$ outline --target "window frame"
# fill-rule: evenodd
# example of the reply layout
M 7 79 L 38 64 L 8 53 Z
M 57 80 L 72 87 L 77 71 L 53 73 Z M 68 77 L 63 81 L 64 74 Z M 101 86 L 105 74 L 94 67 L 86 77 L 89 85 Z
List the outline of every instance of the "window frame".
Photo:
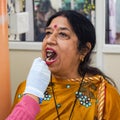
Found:
M 106 44 L 105 42 L 106 36 L 105 37 L 106 33 L 105 29 L 106 31 L 105 25 L 106 19 L 105 15 L 106 17 L 106 4 L 104 0 L 96 0 L 96 21 L 95 19 L 96 25 L 96 32 L 97 46 L 96 44 L 97 48 L 96 46 L 95 51 L 101 54 L 106 53 L 120 53 L 120 45 L 118 44 Z M 12 50 L 10 49 L 23 50 L 41 50 L 42 46 L 42 42 L 17 42 L 9 41 L 9 49 Z M 101 22 L 102 26 L 100 24 Z M 100 20 L 102 21 L 99 21 Z

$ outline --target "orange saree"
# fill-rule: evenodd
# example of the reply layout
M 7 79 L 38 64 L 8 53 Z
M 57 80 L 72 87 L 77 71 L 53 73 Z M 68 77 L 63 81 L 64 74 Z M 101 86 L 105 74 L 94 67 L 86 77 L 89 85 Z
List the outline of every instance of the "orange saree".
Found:
M 72 81 L 64 80 L 59 81 L 54 78 L 53 76 L 52 81 L 48 87 L 46 93 L 45 91 L 45 96 L 43 101 L 40 105 L 41 110 L 39 114 L 37 115 L 36 120 L 58 120 L 58 115 L 60 118 L 60 120 L 69 120 L 69 119 L 71 115 L 71 120 L 119 120 L 120 118 L 120 96 L 119 94 L 114 87 L 105 80 L 102 76 L 96 75 L 97 76 L 89 77 L 85 77 L 82 83 L 79 92 L 78 89 L 81 83 L 78 81 Z M 25 88 L 25 80 L 24 82 L 20 84 L 16 92 L 15 98 L 14 101 L 14 105 L 20 101 Z M 76 98 L 76 103 L 75 101 Z

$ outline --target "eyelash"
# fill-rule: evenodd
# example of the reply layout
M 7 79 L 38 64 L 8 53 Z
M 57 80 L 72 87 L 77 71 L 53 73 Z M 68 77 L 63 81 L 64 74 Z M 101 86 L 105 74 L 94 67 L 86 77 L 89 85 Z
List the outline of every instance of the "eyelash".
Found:
M 69 34 L 68 36 L 67 34 L 63 32 L 59 32 L 57 36 L 60 38 L 64 39 L 68 39 L 69 38 Z M 46 31 L 45 34 L 48 38 L 52 33 L 51 31 Z
M 49 31 L 48 31 L 44 33 L 46 34 L 44 35 L 48 35 L 53 33 Z
M 61 35 L 65 37 L 67 37 L 67 34 L 66 34 L 62 32 L 60 32 L 59 35 Z

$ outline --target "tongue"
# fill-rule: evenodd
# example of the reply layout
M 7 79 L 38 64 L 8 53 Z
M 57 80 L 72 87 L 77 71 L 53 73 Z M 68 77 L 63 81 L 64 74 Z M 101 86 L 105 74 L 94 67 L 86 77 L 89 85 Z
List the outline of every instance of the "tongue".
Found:
M 52 55 L 46 58 L 46 63 L 48 64 L 52 64 L 54 62 L 57 55 L 54 53 L 52 54 L 50 54 Z
M 54 61 L 55 63 L 55 59 L 52 59 L 46 58 L 46 64 L 49 65 L 53 63 Z
M 47 58 L 50 60 L 54 60 L 56 56 L 56 55 L 57 54 L 53 53 Z

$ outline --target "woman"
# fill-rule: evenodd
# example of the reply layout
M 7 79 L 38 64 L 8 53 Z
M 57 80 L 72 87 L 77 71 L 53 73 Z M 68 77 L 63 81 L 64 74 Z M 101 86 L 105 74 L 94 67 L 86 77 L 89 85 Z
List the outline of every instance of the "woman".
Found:
M 108 77 L 102 73 L 99 69 L 89 66 L 90 60 L 90 56 L 96 42 L 95 34 L 95 30 L 93 26 L 89 20 L 82 15 L 74 11 L 68 11 L 62 11 L 57 13 L 51 17 L 48 21 L 46 25 L 46 31 L 45 29 L 46 34 L 44 40 L 43 39 L 42 54 L 43 60 L 45 61 L 49 68 L 52 74 L 51 76 L 50 83 L 44 95 L 43 101 L 40 105 L 41 111 L 37 114 L 36 120 L 118 120 L 120 117 L 120 98 L 119 94 L 112 84 Z M 14 105 L 20 101 L 22 97 L 18 97 L 24 93 L 24 91 L 26 85 L 27 88 L 29 79 L 27 79 L 27 85 L 26 82 L 21 83 L 16 93 Z M 32 83 L 34 82 L 36 78 L 32 78 L 34 79 Z M 39 84 L 40 87 L 43 84 Z M 25 92 L 26 94 L 31 92 Z M 37 95 L 32 92 L 33 95 Z

